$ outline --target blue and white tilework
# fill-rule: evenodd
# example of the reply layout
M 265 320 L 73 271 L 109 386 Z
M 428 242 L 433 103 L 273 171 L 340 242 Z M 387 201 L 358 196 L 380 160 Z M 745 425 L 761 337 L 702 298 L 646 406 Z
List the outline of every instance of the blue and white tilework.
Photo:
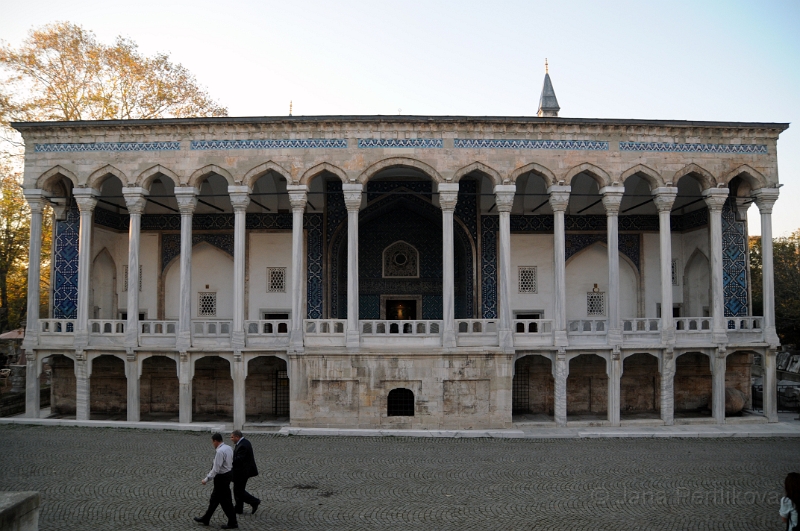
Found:
M 543 150 L 567 150 L 600 151 L 608 151 L 609 147 L 609 141 L 577 140 L 542 140 L 520 139 L 455 139 L 454 143 L 454 147 L 458 149 L 520 149 Z
M 492 319 L 497 318 L 497 232 L 499 229 L 499 218 L 496 216 L 481 216 L 481 314 L 483 319 Z
M 358 139 L 358 147 L 361 148 L 443 148 L 443 139 L 422 139 L 418 138 L 416 139 Z
M 323 315 L 323 283 L 322 278 L 323 270 L 322 266 L 323 260 L 323 215 L 318 213 L 305 213 L 304 218 L 304 226 L 307 236 L 307 319 L 321 319 Z
M 53 271 L 53 316 L 57 319 L 75 319 L 77 312 L 78 255 L 79 235 L 79 211 L 75 205 L 67 213 L 65 221 L 56 221 L 56 227 L 53 254 L 54 258 Z
M 659 152 L 705 153 L 722 154 L 767 154 L 768 150 L 767 145 L 755 144 L 751 145 L 731 144 L 676 143 L 652 142 L 619 142 L 620 151 Z
M 347 148 L 347 139 L 285 139 L 271 140 L 265 139 L 263 140 L 215 140 L 191 141 L 191 150 L 224 150 L 257 149 L 265 150 L 274 149 L 335 149 Z
M 180 142 L 104 142 L 100 143 L 54 143 L 34 144 L 34 152 L 135 152 L 158 151 L 176 151 L 180 150 Z
M 724 305 L 725 317 L 744 316 L 749 314 L 747 275 L 747 234 L 745 222 L 736 221 L 736 206 L 734 197 L 728 197 L 722 211 L 723 278 Z

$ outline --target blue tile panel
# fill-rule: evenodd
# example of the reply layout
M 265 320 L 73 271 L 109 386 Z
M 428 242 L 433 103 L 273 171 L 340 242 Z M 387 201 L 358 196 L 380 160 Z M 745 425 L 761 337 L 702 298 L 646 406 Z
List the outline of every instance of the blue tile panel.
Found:
M 720 154 L 768 154 L 767 145 L 755 144 L 751 145 L 731 144 L 676 143 L 648 142 L 619 142 L 620 151 L 661 152 L 709 153 Z
M 499 218 L 495 216 L 481 216 L 481 310 L 482 319 L 492 319 L 497 318 L 497 234 L 499 228 Z
M 552 215 L 511 215 L 511 232 L 554 232 L 554 219 Z M 565 231 L 600 231 L 605 232 L 607 228 L 607 218 L 603 215 L 566 215 L 565 220 Z M 618 221 L 620 231 L 635 231 L 658 232 L 660 228 L 658 216 L 652 215 L 620 215 Z M 671 231 L 680 232 L 706 226 L 708 221 L 708 209 L 702 208 L 683 215 L 671 215 Z
M 745 222 L 736 220 L 736 206 L 734 197 L 728 197 L 722 211 L 723 278 L 724 306 L 725 317 L 740 316 L 746 316 L 749 312 L 747 276 L 748 267 L 747 260 L 747 234 Z
M 318 213 L 305 213 L 304 218 L 304 227 L 307 237 L 307 319 L 323 319 L 323 224 L 323 215 Z
M 77 311 L 78 257 L 79 233 L 79 211 L 74 204 L 68 212 L 64 221 L 56 221 L 55 238 L 53 244 L 53 316 L 57 319 L 75 319 Z
M 104 142 L 100 143 L 54 143 L 34 144 L 34 152 L 130 152 L 163 151 L 176 151 L 180 150 L 180 142 Z
M 358 139 L 358 147 L 361 148 L 443 148 L 443 139 Z
M 222 140 L 192 141 L 190 146 L 192 150 L 227 150 L 250 149 L 316 149 L 347 148 L 347 139 L 279 139 L 277 140 Z
M 540 140 L 518 139 L 455 139 L 454 143 L 454 147 L 460 149 L 521 149 L 544 150 L 574 150 L 605 151 L 609 151 L 609 141 L 579 140 Z

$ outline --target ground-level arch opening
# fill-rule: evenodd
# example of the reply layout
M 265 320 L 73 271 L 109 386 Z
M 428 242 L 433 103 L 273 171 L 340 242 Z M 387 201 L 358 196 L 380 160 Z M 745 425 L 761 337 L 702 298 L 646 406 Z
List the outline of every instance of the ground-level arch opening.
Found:
M 658 360 L 655 356 L 645 353 L 635 353 L 623 359 L 623 369 L 620 381 L 620 399 L 621 419 L 658 419 L 660 414 L 660 375 L 658 367 Z
M 127 379 L 125 369 L 125 362 L 117 356 L 109 355 L 101 355 L 91 360 L 91 374 L 89 380 L 89 390 L 90 420 L 127 420 Z
M 140 381 L 140 420 L 145 421 L 164 421 L 177 422 L 179 418 L 179 393 L 180 387 L 175 359 L 165 356 L 152 356 L 143 360 Z
M 686 418 L 711 417 L 712 413 L 711 407 L 712 401 L 712 376 L 709 357 L 701 352 L 689 352 L 679 355 L 675 361 L 676 369 L 674 380 L 674 412 L 675 418 Z
M 608 389 L 609 381 L 606 370 L 606 360 L 597 354 L 583 354 L 571 359 L 569 363 L 569 374 L 567 380 L 567 412 L 568 420 L 603 420 L 607 419 L 608 397 Z
M 405 388 L 397 388 L 390 391 L 387 398 L 387 416 L 403 416 L 414 417 L 414 392 Z
M 548 357 L 537 355 L 527 355 L 515 361 L 515 370 L 512 385 L 512 414 L 515 422 L 535 421 L 554 421 L 554 379 L 552 373 L 552 362 Z
M 246 422 L 250 425 L 278 420 L 286 421 L 289 417 L 289 381 L 286 361 L 274 356 L 260 356 L 249 361 L 247 375 L 245 382 L 246 412 Z
M 737 351 L 727 356 L 726 361 L 725 386 L 725 416 L 740 416 L 753 409 L 752 397 L 751 371 L 753 364 L 754 354 L 750 352 Z
M 214 355 L 202 357 L 196 361 L 192 386 L 192 419 L 196 422 L 205 422 L 214 421 L 233 422 L 233 381 L 231 375 L 230 363 L 224 358 Z
M 51 381 L 50 418 L 75 418 L 76 412 L 76 382 L 74 361 L 70 358 L 62 354 L 54 354 L 49 356 L 49 364 L 51 372 Z

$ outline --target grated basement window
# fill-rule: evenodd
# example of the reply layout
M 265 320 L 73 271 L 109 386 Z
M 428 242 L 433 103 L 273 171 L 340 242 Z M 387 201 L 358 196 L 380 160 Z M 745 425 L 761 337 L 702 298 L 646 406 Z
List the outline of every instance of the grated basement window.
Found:
M 587 316 L 601 316 L 605 315 L 605 292 L 587 292 Z
M 216 292 L 198 292 L 198 316 L 203 317 L 208 316 L 212 317 L 216 316 Z
M 537 268 L 534 266 L 520 266 L 518 270 L 518 289 L 519 293 L 537 293 Z
M 286 292 L 286 267 L 269 267 L 267 270 L 267 292 Z
M 397 388 L 389 392 L 387 403 L 387 416 L 414 416 L 414 395 L 412 391 L 404 388 Z

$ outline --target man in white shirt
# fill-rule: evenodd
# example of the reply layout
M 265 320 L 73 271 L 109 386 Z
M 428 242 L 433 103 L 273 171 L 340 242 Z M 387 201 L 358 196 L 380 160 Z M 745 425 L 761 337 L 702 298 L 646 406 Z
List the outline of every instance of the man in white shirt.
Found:
M 227 524 L 221 526 L 222 529 L 237 529 L 238 525 L 231 497 L 230 484 L 233 478 L 232 468 L 233 454 L 232 448 L 222 443 L 221 433 L 213 433 L 212 438 L 212 444 L 215 449 L 215 454 L 212 469 L 201 482 L 204 486 L 209 480 L 213 480 L 213 489 L 207 511 L 202 517 L 194 517 L 195 521 L 207 526 L 210 524 L 210 520 L 218 505 L 222 506 L 223 511 L 228 519 Z

